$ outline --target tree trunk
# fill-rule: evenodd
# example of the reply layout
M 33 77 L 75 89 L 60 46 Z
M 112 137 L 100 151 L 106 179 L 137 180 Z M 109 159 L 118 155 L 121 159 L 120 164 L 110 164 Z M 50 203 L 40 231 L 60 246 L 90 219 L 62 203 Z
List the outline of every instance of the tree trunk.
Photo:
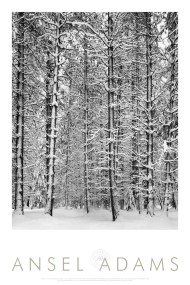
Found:
M 174 107 L 176 98 L 177 84 L 177 78 L 176 74 L 177 70 L 177 64 L 176 60 L 177 56 L 177 22 L 178 20 L 176 11 L 173 13 L 168 13 L 168 21 L 171 22 L 168 27 L 169 33 L 169 37 L 171 44 L 170 48 L 171 50 L 171 62 L 170 95 L 169 102 L 168 119 L 165 123 L 165 135 L 166 143 L 167 147 L 165 155 L 166 165 L 166 172 L 165 191 L 164 208 L 168 216 L 169 204 L 170 200 L 174 200 L 173 201 L 175 205 L 174 192 L 174 184 L 175 166 L 175 162 L 176 156 L 172 142 L 176 137 L 176 131 L 177 119 L 175 119 L 175 114 Z
M 51 126 L 49 138 L 49 166 L 47 178 L 48 182 L 47 197 L 47 202 L 45 210 L 45 214 L 48 214 L 52 216 L 53 212 L 54 189 L 55 188 L 54 184 L 55 174 L 55 149 L 56 145 L 57 129 L 57 104 L 58 82 L 59 60 L 59 46 L 60 24 L 60 15 L 58 12 L 57 19 L 56 34 L 55 53 L 54 57 L 55 61 L 55 64 L 53 76 L 53 90 L 51 106 Z
M 88 183 L 89 185 L 88 178 L 88 92 L 87 79 L 88 67 L 87 48 L 87 44 L 86 35 L 84 38 L 84 178 L 85 196 L 85 200 L 86 212 L 89 213 L 89 188 Z
M 69 158 L 70 142 L 70 132 L 71 116 L 70 112 L 71 104 L 71 98 L 69 98 L 69 104 L 68 109 L 69 109 L 67 113 L 67 140 L 66 157 L 66 171 L 65 176 L 66 174 L 65 183 L 65 207 L 68 208 L 69 200 L 69 184 L 68 186 L 69 182 Z M 70 89 L 71 91 L 72 82 L 70 85 Z
M 136 156 L 137 161 L 136 166 L 136 181 L 137 187 L 136 185 L 137 192 L 137 196 L 138 204 L 137 208 L 139 212 L 139 214 L 141 214 L 142 208 L 142 192 L 140 189 L 140 145 L 140 133 L 139 128 L 140 112 L 140 108 L 139 104 L 140 100 L 139 92 L 140 88 L 139 75 L 140 70 L 139 65 L 139 50 L 140 48 L 138 31 L 139 29 L 138 17 L 138 13 L 136 13 L 136 36 L 137 46 L 135 51 L 136 57 L 136 69 L 135 67 L 136 78 L 135 82 L 136 86 L 136 121 L 137 119 L 136 125 L 137 129 L 136 134 Z
M 134 199 L 136 195 L 137 191 L 137 182 L 136 184 L 137 178 L 137 170 L 136 166 L 137 162 L 137 157 L 136 152 L 137 142 L 136 125 L 137 123 L 136 118 L 137 120 L 136 113 L 136 98 L 135 79 L 134 71 L 135 69 L 135 64 L 132 64 L 132 73 L 131 78 L 132 76 L 131 87 L 131 92 L 132 114 L 131 124 L 132 130 L 132 136 L 131 140 L 132 148 L 132 156 L 131 158 L 132 162 L 131 181 L 131 189 L 130 191 L 131 199 L 135 201 Z M 136 203 L 134 203 L 135 208 L 136 207 Z
M 108 146 L 108 161 L 109 159 L 108 168 L 109 177 L 110 197 L 111 206 L 112 214 L 112 218 L 114 222 L 117 219 L 118 213 L 116 197 L 116 186 L 114 174 L 114 92 L 113 87 L 114 89 L 113 74 L 113 46 L 112 42 L 113 32 L 113 21 L 110 13 L 108 13 L 108 40 L 109 44 L 108 49 L 108 141 L 109 139 Z
M 20 12 L 19 14 L 18 12 L 18 18 L 19 22 L 18 26 L 20 38 L 17 40 L 19 41 L 18 46 L 18 63 L 17 86 L 17 117 L 16 138 L 16 187 L 15 200 L 16 198 L 15 205 L 15 209 L 18 213 L 19 214 L 24 214 L 23 193 L 23 151 L 24 129 L 24 13 Z
M 151 33 L 151 17 L 150 13 L 147 12 L 145 13 L 146 25 L 147 32 L 146 37 L 146 53 L 147 75 L 147 96 L 146 100 L 147 100 L 146 106 L 148 115 L 147 116 L 147 129 L 146 133 L 147 141 L 147 199 L 148 197 L 147 203 L 148 201 L 147 208 L 147 213 L 148 213 L 152 216 L 154 213 L 154 205 L 153 201 L 154 197 L 153 188 L 153 122 L 152 101 L 152 54 Z
M 49 170 L 49 162 L 50 144 L 50 140 L 51 122 L 51 101 L 50 86 L 51 74 L 50 57 L 49 52 L 47 52 L 47 68 L 46 85 L 46 184 L 47 190 L 48 192 L 49 174 L 48 176 Z

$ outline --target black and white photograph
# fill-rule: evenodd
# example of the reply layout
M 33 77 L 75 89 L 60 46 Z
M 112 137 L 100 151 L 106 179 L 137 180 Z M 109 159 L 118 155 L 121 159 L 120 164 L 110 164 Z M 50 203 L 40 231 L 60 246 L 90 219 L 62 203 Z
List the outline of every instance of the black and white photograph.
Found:
M 189 283 L 189 203 L 190 199 L 189 182 L 189 120 L 190 116 L 189 75 L 190 58 L 189 17 L 188 3 L 184 0 L 132 0 L 103 1 L 75 0 L 38 1 L 8 0 L 1 3 L 0 31 L 1 39 L 0 51 L 1 57 L 0 78 L 1 82 L 0 143 L 0 181 L 1 195 L 0 218 L 0 280 L 1 284 L 29 285 L 86 284 L 90 285 L 117 284 L 152 285 Z
M 13 229 L 45 229 L 68 230 L 72 229 L 151 230 L 176 230 L 178 226 L 178 12 L 12 12 L 12 225 Z

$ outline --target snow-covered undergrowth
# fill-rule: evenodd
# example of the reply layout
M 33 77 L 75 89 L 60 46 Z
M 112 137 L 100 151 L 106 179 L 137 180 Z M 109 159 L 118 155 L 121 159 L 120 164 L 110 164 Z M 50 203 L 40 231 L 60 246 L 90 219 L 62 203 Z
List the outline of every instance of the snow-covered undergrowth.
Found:
M 151 217 L 144 212 L 140 215 L 135 211 L 120 211 L 118 218 L 115 222 L 112 222 L 111 212 L 107 210 L 101 209 L 93 210 L 88 214 L 82 209 L 73 209 L 71 210 L 63 208 L 59 208 L 54 210 L 53 217 L 44 214 L 44 209 L 25 209 L 25 213 L 23 216 L 17 215 L 13 212 L 13 229 L 59 229 L 57 230 L 71 229 L 76 230 L 74 229 L 97 230 L 115 230 L 119 229 L 126 230 L 138 230 L 142 229 L 146 230 L 159 229 L 157 230 L 163 229 L 164 230 L 177 229 L 178 223 L 178 212 L 170 209 L 168 218 L 165 213 L 161 211 L 156 211 L 154 217 Z

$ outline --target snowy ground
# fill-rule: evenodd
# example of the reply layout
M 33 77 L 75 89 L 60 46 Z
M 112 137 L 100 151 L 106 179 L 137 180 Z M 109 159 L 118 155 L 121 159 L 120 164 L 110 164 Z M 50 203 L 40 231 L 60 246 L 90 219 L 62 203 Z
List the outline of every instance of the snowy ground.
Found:
M 165 229 L 163 230 L 177 229 L 178 221 L 178 215 L 177 211 L 170 210 L 168 218 L 164 212 L 158 211 L 156 212 L 154 217 L 151 217 L 145 213 L 140 215 L 135 211 L 120 211 L 120 214 L 118 218 L 114 223 L 111 219 L 112 217 L 110 211 L 101 209 L 93 210 L 87 215 L 83 209 L 77 209 L 67 210 L 64 208 L 59 208 L 54 210 L 53 217 L 44 214 L 44 209 L 25 209 L 25 213 L 24 216 L 20 216 L 13 213 L 13 229 L 57 229 L 61 230 L 66 229 L 73 229 L 106 230 L 115 230 L 119 229 L 126 230 L 151 229 L 149 230 L 156 229 Z

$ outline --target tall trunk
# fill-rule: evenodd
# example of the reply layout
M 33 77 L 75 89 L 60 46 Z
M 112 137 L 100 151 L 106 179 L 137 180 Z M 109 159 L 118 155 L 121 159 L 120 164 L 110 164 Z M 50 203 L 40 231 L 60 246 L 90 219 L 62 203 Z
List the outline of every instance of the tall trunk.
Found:
M 147 96 L 146 100 L 147 100 L 146 106 L 148 115 L 147 116 L 147 129 L 146 133 L 147 141 L 147 199 L 148 197 L 147 212 L 152 216 L 154 213 L 154 205 L 153 201 L 154 197 L 153 188 L 153 122 L 152 101 L 152 59 L 151 28 L 151 17 L 150 13 L 146 12 L 145 14 L 146 22 L 146 27 L 147 31 L 146 38 L 146 51 L 147 73 Z
M 88 69 L 87 47 L 87 43 L 86 36 L 84 38 L 84 178 L 85 196 L 85 200 L 86 210 L 88 214 L 89 212 L 89 188 L 88 175 L 88 103 L 89 105 L 88 98 L 88 85 L 87 81 Z
M 136 106 L 137 110 L 136 113 L 137 119 L 137 123 L 136 128 L 137 126 L 136 141 L 136 145 L 137 163 L 136 167 L 137 171 L 136 183 L 137 185 L 137 190 L 138 208 L 139 214 L 141 213 L 142 209 L 142 192 L 140 189 L 140 134 L 139 127 L 140 113 L 140 109 L 139 100 L 140 102 L 138 91 L 137 92 L 136 96 L 137 96 Z M 137 58 L 136 71 L 136 80 L 137 90 L 139 90 L 140 86 L 139 85 L 139 68 L 138 57 L 138 53 L 136 57 Z
M 49 162 L 50 144 L 50 139 L 51 121 L 51 95 L 50 86 L 51 74 L 50 57 L 49 52 L 47 52 L 47 69 L 46 86 L 46 180 L 47 190 L 48 192 L 49 175 L 48 177 L 49 169 Z
M 121 174 L 121 170 L 123 166 L 123 159 L 119 153 L 120 149 L 121 141 L 121 95 L 122 93 L 120 88 L 117 92 L 117 95 L 116 100 L 117 98 L 116 111 L 115 121 L 116 135 L 115 152 L 114 151 L 115 157 L 115 176 L 116 186 L 119 183 L 121 190 L 121 182 L 120 184 L 118 173 L 120 172 Z M 120 65 L 118 69 L 118 76 L 119 78 L 117 82 L 119 88 L 121 87 L 122 83 L 122 79 L 121 79 L 123 71 L 123 68 L 122 63 L 120 58 Z M 120 205 L 122 208 L 121 203 L 121 199 L 120 201 Z M 123 200 L 123 197 L 122 198 Z
M 176 96 L 177 86 L 176 78 L 177 78 L 176 74 L 177 66 L 176 60 L 177 46 L 177 13 L 168 13 L 169 28 L 168 26 L 169 32 L 169 37 L 171 44 L 170 49 L 171 47 L 171 65 L 170 92 L 169 105 L 168 120 L 165 125 L 165 135 L 166 143 L 167 147 L 165 155 L 166 165 L 166 170 L 165 193 L 165 199 L 164 203 L 166 212 L 168 214 L 169 207 L 169 203 L 172 197 L 173 203 L 177 204 L 175 200 L 172 196 L 174 197 L 174 179 L 173 175 L 175 174 L 175 166 L 174 160 L 177 158 L 173 149 L 172 140 L 174 140 L 176 136 L 176 129 L 175 114 L 174 108 Z
M 55 61 L 55 64 L 53 76 L 53 90 L 51 106 L 51 126 L 49 138 L 49 166 L 47 178 L 48 182 L 47 191 L 47 202 L 45 210 L 45 214 L 48 214 L 52 216 L 53 212 L 54 189 L 55 169 L 55 151 L 57 132 L 57 103 L 58 83 L 59 61 L 59 46 L 60 24 L 60 15 L 58 12 L 57 19 L 56 34 L 55 53 L 54 57 Z
M 118 90 L 117 97 L 117 111 L 116 116 L 117 114 L 116 121 L 116 152 L 115 150 L 116 169 L 116 171 L 119 165 L 119 149 L 121 142 L 121 137 L 120 139 L 121 133 L 121 90 Z M 122 84 L 122 79 L 121 81 L 122 72 L 122 68 L 123 70 L 122 63 L 119 67 L 119 70 L 118 75 L 120 78 L 119 77 L 118 82 L 119 88 Z M 116 178 L 117 180 L 117 177 Z
M 136 206 L 134 199 L 136 195 L 136 175 L 137 177 L 136 168 L 137 159 L 136 154 L 136 143 L 137 145 L 136 138 L 136 99 L 135 80 L 134 69 L 135 71 L 135 64 L 132 64 L 132 77 L 131 86 L 131 90 L 132 96 L 131 94 L 132 110 L 132 117 L 131 121 L 132 131 L 132 137 L 131 141 L 132 147 L 132 158 L 131 156 L 132 163 L 131 182 L 130 198 L 133 203 L 134 201 L 133 206 Z
M 15 200 L 16 198 L 15 205 L 15 210 L 20 214 L 24 214 L 23 195 L 23 152 L 24 130 L 24 14 L 25 13 L 22 12 L 18 13 L 18 15 L 19 25 L 18 23 L 19 34 L 20 36 L 18 46 L 18 62 L 17 85 L 17 115 L 16 138 L 16 187 Z
M 67 209 L 69 202 L 68 204 L 69 200 L 69 184 L 68 186 L 69 182 L 69 159 L 70 143 L 70 124 L 71 118 L 70 114 L 71 102 L 71 98 L 69 98 L 69 103 L 67 117 L 67 139 L 66 156 L 66 171 L 65 176 L 66 174 L 65 183 L 65 206 Z M 71 89 L 71 85 L 73 84 L 70 84 L 70 91 Z
M 139 55 L 139 51 L 140 47 L 139 42 L 139 37 L 138 32 L 139 28 L 138 17 L 138 13 L 136 13 L 137 18 L 136 19 L 136 38 L 137 46 L 135 51 L 136 63 L 135 74 L 136 72 L 136 78 L 135 82 L 136 86 L 136 116 L 137 120 L 136 125 L 137 129 L 136 134 L 136 154 L 137 158 L 136 171 L 136 177 L 137 191 L 138 207 L 139 214 L 141 213 L 142 209 L 142 192 L 140 189 L 140 146 L 140 136 L 139 125 L 140 115 L 140 111 L 139 100 L 140 102 L 139 93 L 140 86 L 139 79 Z
M 109 141 L 108 146 L 108 157 L 109 161 L 108 166 L 109 164 L 108 170 L 109 176 L 110 198 L 112 214 L 112 218 L 114 222 L 115 221 L 117 217 L 118 213 L 116 197 L 116 185 L 114 175 L 114 92 L 113 87 L 114 89 L 113 72 L 113 45 L 112 41 L 113 33 L 113 22 L 112 17 L 110 13 L 108 13 L 108 40 L 109 44 L 108 49 L 108 137 Z
M 99 179 L 99 180 L 101 192 L 101 205 L 104 207 L 106 207 L 107 201 L 105 198 L 106 189 L 105 188 L 105 182 L 104 184 L 103 180 L 105 176 L 104 173 L 106 171 L 102 169 L 105 167 L 104 158 L 104 152 L 103 137 L 104 139 L 103 132 L 103 110 L 102 106 L 103 104 L 103 100 L 101 96 L 99 100 L 100 108 L 100 121 L 99 125 L 100 129 L 100 154 L 98 160 L 99 161 L 100 161 Z

